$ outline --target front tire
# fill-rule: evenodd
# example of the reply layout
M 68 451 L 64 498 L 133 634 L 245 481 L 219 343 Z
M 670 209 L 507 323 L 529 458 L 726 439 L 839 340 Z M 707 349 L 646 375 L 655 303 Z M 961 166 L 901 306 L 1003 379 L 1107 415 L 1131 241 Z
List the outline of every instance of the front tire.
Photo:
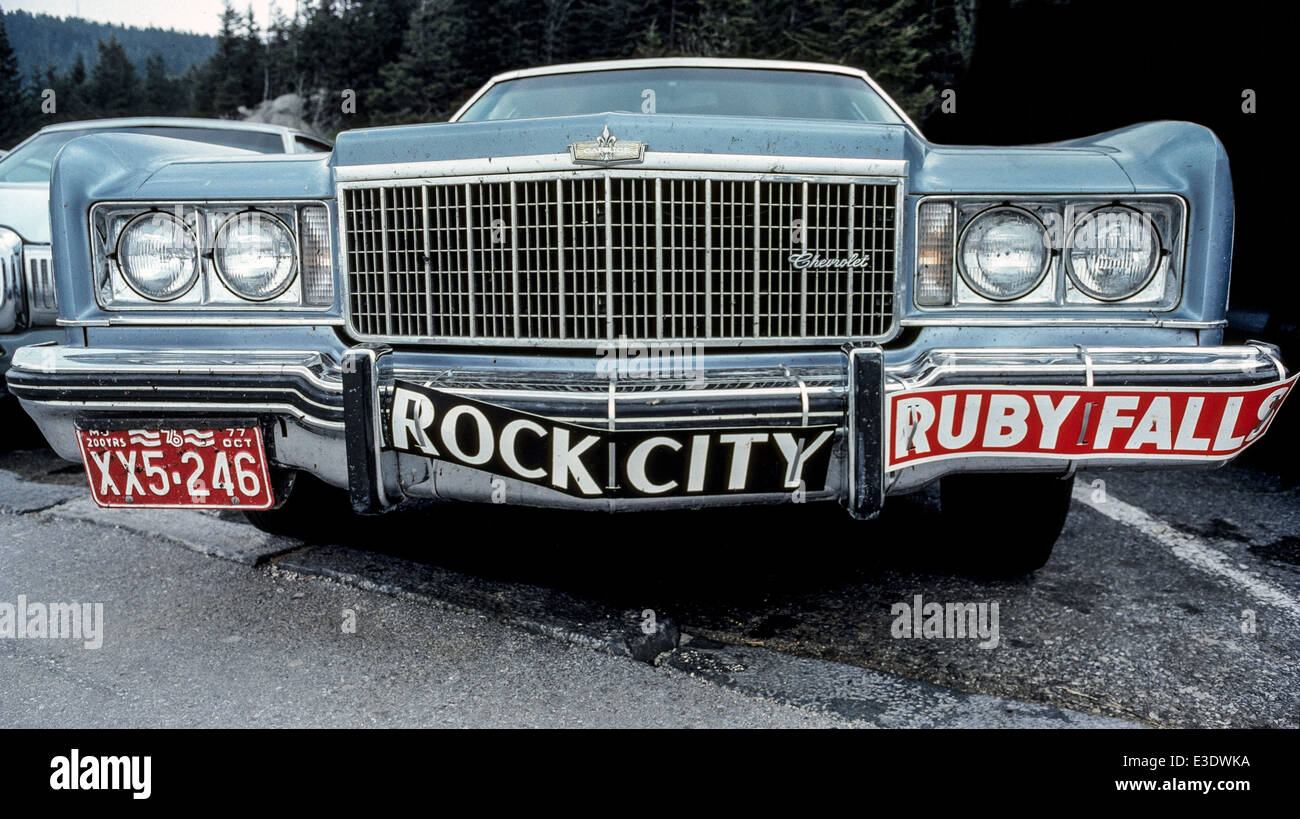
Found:
M 975 557 L 977 573 L 1000 577 L 1016 577 L 1031 573 L 1045 565 L 1063 528 L 1071 503 L 1074 475 L 1065 478 L 1034 474 L 960 474 L 944 477 L 940 483 L 940 505 L 947 529 L 954 545 L 971 540 L 984 541 L 989 547 Z
M 255 527 L 270 534 L 309 541 L 327 540 L 340 534 L 341 523 L 345 527 L 347 522 L 341 519 L 352 515 L 347 491 L 333 487 L 308 474 L 299 472 L 289 480 L 281 481 L 279 491 L 288 494 L 279 506 L 270 510 L 244 512 L 246 519 Z

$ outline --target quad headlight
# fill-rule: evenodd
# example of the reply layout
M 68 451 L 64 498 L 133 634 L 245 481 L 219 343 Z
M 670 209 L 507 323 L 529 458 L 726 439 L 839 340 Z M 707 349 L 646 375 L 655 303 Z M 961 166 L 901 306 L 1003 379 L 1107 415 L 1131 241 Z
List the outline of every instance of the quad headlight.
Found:
M 963 230 L 959 244 L 960 271 L 967 284 L 985 298 L 1001 301 L 1019 298 L 1031 292 L 1045 276 L 1051 256 L 1049 236 L 1043 224 L 1030 212 L 1016 207 L 1003 206 L 988 209 L 971 220 Z
M 244 311 L 325 310 L 335 306 L 332 226 L 327 206 L 318 201 L 223 201 L 215 202 L 108 202 L 95 204 L 90 210 L 91 244 L 97 304 L 108 310 L 189 310 L 203 306 Z
M 274 216 L 260 211 L 244 211 L 228 218 L 217 231 L 215 237 L 214 260 L 218 273 L 229 288 L 240 296 L 253 301 L 266 301 L 282 294 L 292 282 L 297 270 L 297 254 L 292 234 L 286 225 Z
M 139 294 L 153 301 L 164 302 L 176 299 L 191 289 L 199 277 L 198 245 L 193 227 L 176 216 L 166 212 L 156 211 L 141 214 L 130 221 L 122 231 L 117 243 L 116 257 L 126 283 Z
M 915 258 L 912 295 L 917 307 L 958 310 L 1111 311 L 1125 306 L 1151 312 L 1176 308 L 1182 294 L 1187 208 L 1184 198 L 1171 194 L 1134 195 L 1020 196 L 936 195 L 923 197 L 916 208 Z
M 1161 243 L 1158 230 L 1150 217 L 1136 209 L 1119 206 L 1095 208 L 1080 219 L 1071 232 L 1065 256 L 1066 268 L 1072 282 L 1082 292 L 1098 300 L 1114 301 L 1131 297 L 1143 289 L 1155 273 L 1161 257 Z

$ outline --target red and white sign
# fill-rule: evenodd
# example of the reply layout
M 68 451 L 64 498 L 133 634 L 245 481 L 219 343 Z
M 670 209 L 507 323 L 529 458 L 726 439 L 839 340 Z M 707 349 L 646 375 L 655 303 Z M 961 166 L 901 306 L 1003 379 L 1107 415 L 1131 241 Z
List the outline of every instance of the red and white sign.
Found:
M 270 508 L 274 502 L 260 428 L 202 429 L 179 429 L 77 430 L 78 441 L 94 501 L 102 507 L 166 508 L 196 508 L 258 510 Z
M 1053 456 L 1069 459 L 1155 458 L 1220 460 L 1236 454 L 1263 435 L 1299 375 L 1286 380 L 1248 388 L 1076 387 L 986 386 L 926 388 L 889 394 L 886 415 L 886 471 L 929 461 L 968 456 Z

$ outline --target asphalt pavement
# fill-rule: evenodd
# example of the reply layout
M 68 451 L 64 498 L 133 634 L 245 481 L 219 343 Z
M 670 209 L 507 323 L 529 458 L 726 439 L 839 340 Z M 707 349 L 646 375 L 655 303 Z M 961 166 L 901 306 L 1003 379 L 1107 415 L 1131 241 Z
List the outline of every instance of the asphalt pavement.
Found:
M 0 726 L 391 726 L 1300 727 L 1300 486 L 1251 464 L 1210 472 L 1080 473 L 1070 517 L 1051 564 L 1028 578 L 1010 581 L 982 578 L 979 560 L 1016 516 L 955 542 L 935 525 L 933 492 L 892 499 L 882 521 L 855 522 L 830 505 L 614 515 L 461 505 L 359 520 L 333 509 L 332 537 L 312 543 L 262 534 L 233 513 L 96 509 L 90 501 L 81 469 L 39 449 L 0 455 Z M 4 636 L 4 605 L 16 603 L 102 603 L 102 647 L 86 648 L 84 640 Z M 970 633 L 910 627 L 934 603 L 970 614 Z

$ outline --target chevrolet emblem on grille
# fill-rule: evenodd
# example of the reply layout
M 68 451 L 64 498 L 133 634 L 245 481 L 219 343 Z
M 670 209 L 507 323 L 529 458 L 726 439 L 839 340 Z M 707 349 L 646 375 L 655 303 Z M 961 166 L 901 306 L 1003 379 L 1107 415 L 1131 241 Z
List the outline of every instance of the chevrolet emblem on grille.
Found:
M 574 163 L 609 165 L 643 161 L 646 147 L 645 143 L 634 141 L 620 141 L 611 132 L 606 124 L 601 135 L 594 140 L 575 142 L 569 146 Z

